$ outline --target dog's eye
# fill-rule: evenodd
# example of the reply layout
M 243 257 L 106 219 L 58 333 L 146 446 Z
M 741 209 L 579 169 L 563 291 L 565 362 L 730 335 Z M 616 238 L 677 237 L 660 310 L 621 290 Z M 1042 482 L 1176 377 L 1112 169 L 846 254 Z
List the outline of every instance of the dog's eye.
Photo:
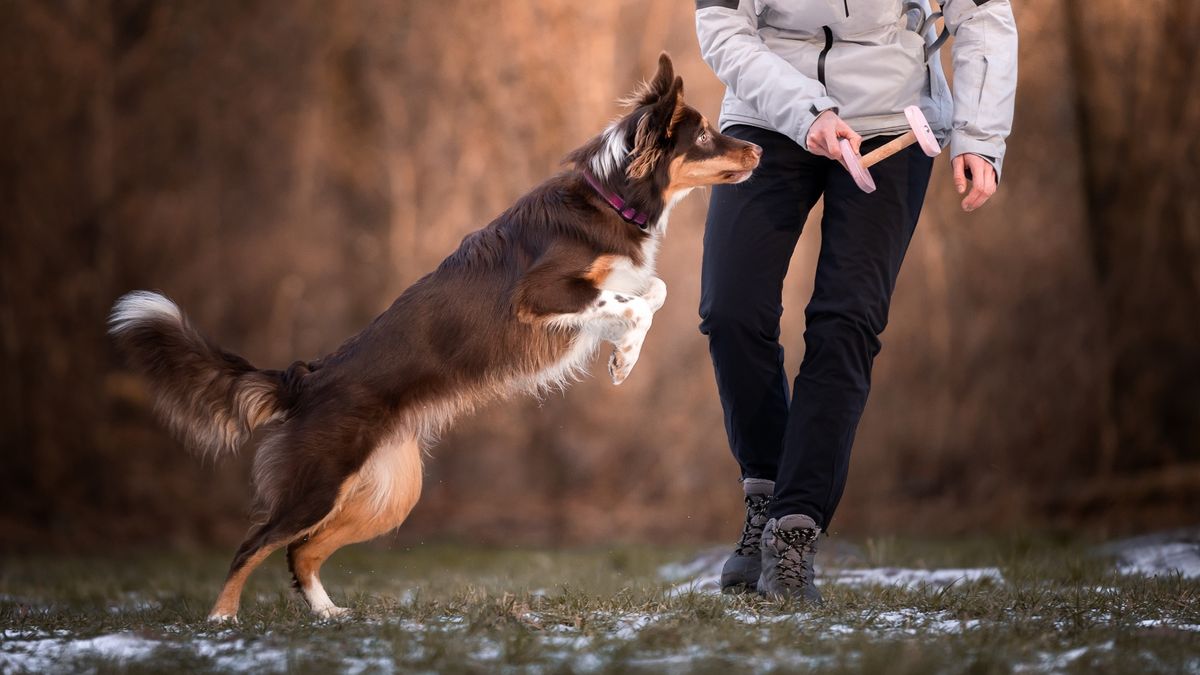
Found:
M 707 143 L 709 139 L 709 135 L 707 132 L 703 132 L 698 136 L 697 142 L 701 144 Z

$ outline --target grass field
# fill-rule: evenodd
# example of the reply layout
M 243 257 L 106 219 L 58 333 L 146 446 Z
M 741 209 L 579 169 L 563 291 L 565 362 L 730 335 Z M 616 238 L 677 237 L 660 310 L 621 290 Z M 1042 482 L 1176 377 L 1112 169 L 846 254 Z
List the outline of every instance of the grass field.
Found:
M 1119 575 L 1113 563 L 1079 544 L 1014 539 L 944 542 L 878 540 L 829 546 L 822 575 L 826 604 L 814 610 L 710 593 L 704 578 L 718 557 L 688 549 L 657 550 L 641 547 L 562 551 L 502 550 L 449 546 L 384 549 L 359 547 L 338 553 L 323 574 L 334 600 L 354 608 L 352 619 L 315 621 L 288 588 L 282 558 L 271 558 L 249 584 L 237 626 L 213 626 L 203 620 L 222 578 L 226 556 L 141 555 L 124 558 L 6 558 L 0 569 L 0 673 L 23 672 L 712 672 L 794 672 L 969 673 L 1058 672 L 1200 673 L 1200 577 Z

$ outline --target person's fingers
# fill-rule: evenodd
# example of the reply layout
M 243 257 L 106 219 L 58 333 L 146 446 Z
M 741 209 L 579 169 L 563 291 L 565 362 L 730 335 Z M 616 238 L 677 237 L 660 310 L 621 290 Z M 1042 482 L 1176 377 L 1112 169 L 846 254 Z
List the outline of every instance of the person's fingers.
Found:
M 831 150 L 829 143 L 830 136 L 833 136 L 832 128 L 826 125 L 815 125 L 810 131 L 807 141 L 807 145 L 810 152 L 816 155 L 829 158 L 834 158 L 835 156 Z
M 828 157 L 834 159 L 840 158 L 840 145 L 837 132 L 835 128 L 831 128 L 826 131 L 825 136 L 825 140 L 828 151 Z
M 963 208 L 967 211 L 973 211 L 984 205 L 995 192 L 996 187 L 994 167 L 981 157 L 969 156 L 968 161 L 972 175 L 972 191 L 964 201 Z
M 952 163 L 954 184 L 957 192 L 962 195 L 966 190 L 967 184 L 964 170 L 965 160 L 963 154 L 953 158 Z
M 986 201 L 988 197 L 984 192 L 982 184 L 977 182 L 973 182 L 971 191 L 963 201 L 962 206 L 963 210 L 967 212 L 973 211 L 980 207 Z
M 848 125 L 843 123 L 840 129 L 840 135 L 849 141 L 855 153 L 856 154 L 861 155 L 860 149 L 862 140 L 862 137 Z
M 996 193 L 997 185 L 997 178 L 994 166 L 989 162 L 981 158 L 980 165 L 977 171 L 985 177 L 985 191 L 989 198 Z

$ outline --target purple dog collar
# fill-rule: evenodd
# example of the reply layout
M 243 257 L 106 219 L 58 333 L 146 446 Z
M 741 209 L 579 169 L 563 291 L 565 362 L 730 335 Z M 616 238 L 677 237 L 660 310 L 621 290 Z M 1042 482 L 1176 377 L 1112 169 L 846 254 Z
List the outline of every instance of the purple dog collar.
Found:
M 637 210 L 631 206 L 627 206 L 624 200 L 618 195 L 605 189 L 590 172 L 585 169 L 582 172 L 585 178 L 592 188 L 626 221 L 637 225 L 643 229 L 647 228 L 648 215 Z

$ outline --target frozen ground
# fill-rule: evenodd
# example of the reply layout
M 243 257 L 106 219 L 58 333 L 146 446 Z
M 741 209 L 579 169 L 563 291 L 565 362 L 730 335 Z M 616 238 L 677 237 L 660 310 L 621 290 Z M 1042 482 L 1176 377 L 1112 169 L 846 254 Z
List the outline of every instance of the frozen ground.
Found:
M 560 552 L 527 552 L 453 548 L 352 552 L 327 575 L 335 599 L 347 598 L 355 616 L 340 622 L 313 621 L 286 590 L 280 562 L 252 583 L 238 626 L 216 627 L 203 622 L 204 610 L 219 581 L 220 559 L 167 557 L 150 560 L 5 560 L 0 575 L 0 673 L 105 671 L 383 673 L 416 671 L 503 672 L 908 672 L 1200 672 L 1200 583 L 1186 565 L 1195 560 L 1195 542 L 1175 534 L 1154 539 L 1115 543 L 1101 550 L 1017 541 L 958 543 L 867 542 L 865 547 L 832 551 L 820 573 L 827 604 L 818 608 L 794 607 L 713 592 L 723 553 L 717 549 L 696 554 L 630 549 Z
M 1155 534 L 1114 542 L 1099 548 L 1100 554 L 1116 558 L 1118 570 L 1125 574 L 1156 576 L 1168 576 L 1177 574 L 1190 579 L 1200 578 L 1200 527 Z

